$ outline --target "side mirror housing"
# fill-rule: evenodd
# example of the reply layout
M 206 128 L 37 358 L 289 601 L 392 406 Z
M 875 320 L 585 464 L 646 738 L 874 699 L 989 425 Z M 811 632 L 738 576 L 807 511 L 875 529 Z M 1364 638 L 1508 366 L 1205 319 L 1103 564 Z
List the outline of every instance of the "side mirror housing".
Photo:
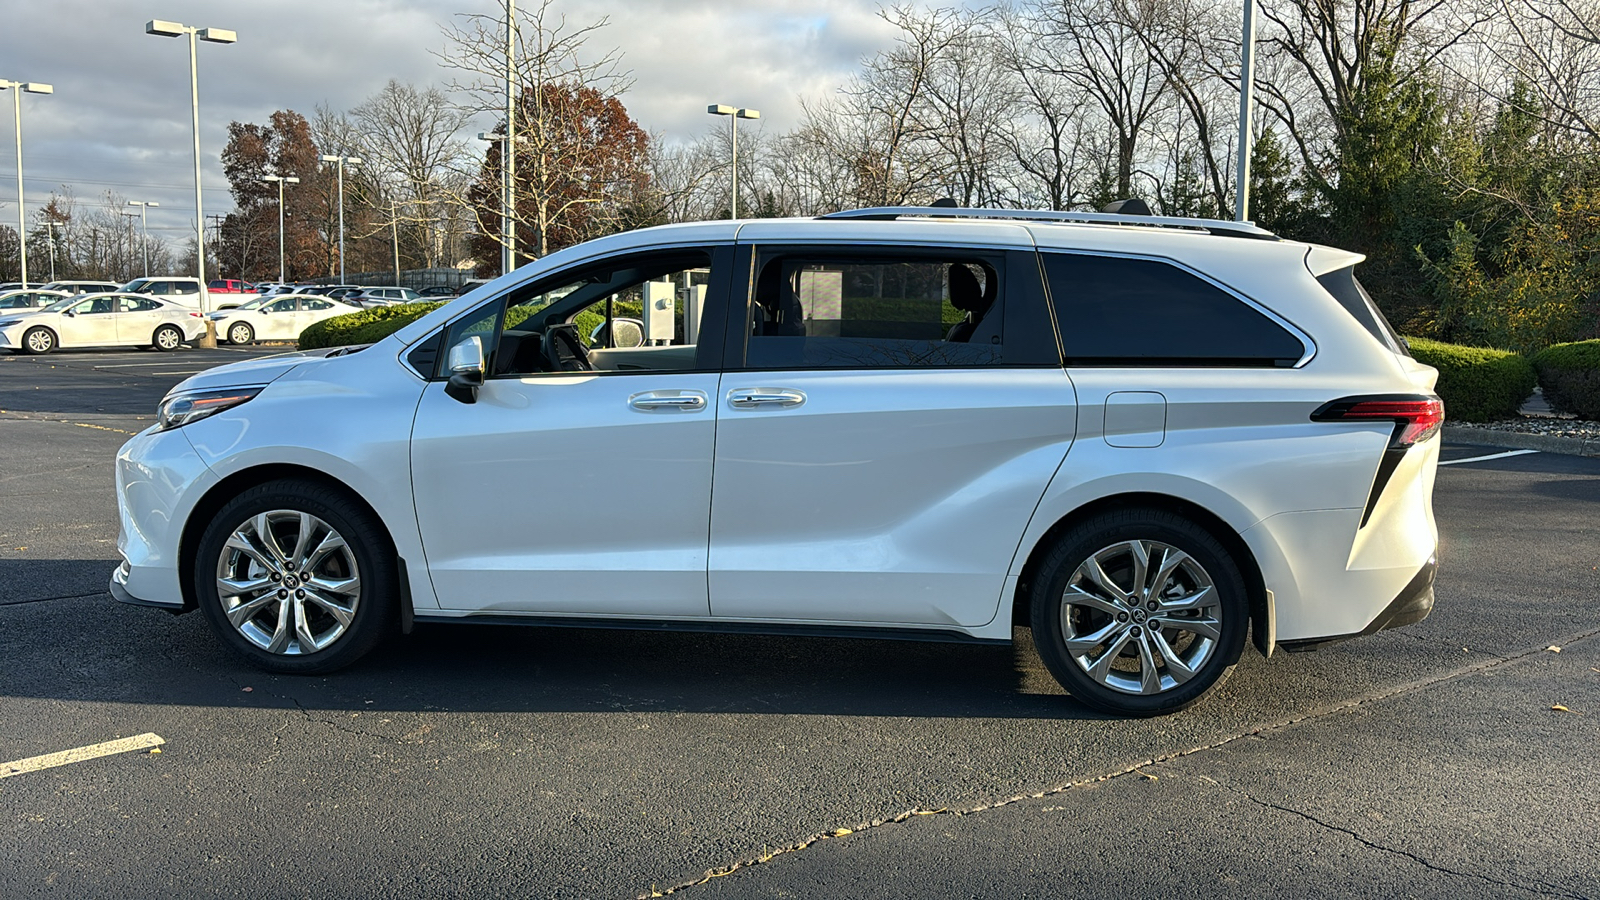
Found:
M 448 349 L 447 366 L 450 374 L 445 389 L 447 395 L 463 403 L 475 403 L 484 380 L 485 362 L 482 341 L 478 336 L 471 336 Z

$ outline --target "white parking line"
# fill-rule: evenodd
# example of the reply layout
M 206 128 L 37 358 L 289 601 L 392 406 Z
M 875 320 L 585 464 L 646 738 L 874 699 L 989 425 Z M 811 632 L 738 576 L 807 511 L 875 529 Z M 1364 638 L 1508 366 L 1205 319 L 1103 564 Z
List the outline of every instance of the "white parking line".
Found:
M 1528 449 L 1518 449 L 1489 455 L 1439 462 L 1440 466 L 1480 462 L 1538 453 L 1540 451 Z
M 165 743 L 164 739 L 152 732 L 136 736 L 0 764 L 0 779 L 116 754 L 157 747 Z
M 170 361 L 162 361 L 164 362 L 144 363 L 123 363 L 108 365 L 96 365 L 92 368 L 99 369 L 105 369 L 135 367 L 157 367 L 170 365 Z

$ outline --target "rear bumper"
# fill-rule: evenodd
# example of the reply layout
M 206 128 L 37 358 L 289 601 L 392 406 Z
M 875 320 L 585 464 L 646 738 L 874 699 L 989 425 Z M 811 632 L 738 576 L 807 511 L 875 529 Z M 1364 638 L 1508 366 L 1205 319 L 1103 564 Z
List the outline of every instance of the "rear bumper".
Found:
M 1435 553 L 1393 600 L 1360 632 L 1324 638 L 1278 642 L 1277 646 L 1289 652 L 1312 650 L 1320 646 L 1420 622 L 1430 614 L 1435 602 L 1434 583 L 1437 571 L 1437 556 Z

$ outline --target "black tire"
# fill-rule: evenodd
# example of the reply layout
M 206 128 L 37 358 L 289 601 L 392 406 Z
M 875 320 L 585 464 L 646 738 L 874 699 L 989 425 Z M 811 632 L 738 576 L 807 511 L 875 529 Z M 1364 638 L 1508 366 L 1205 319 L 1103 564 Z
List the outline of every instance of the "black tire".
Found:
M 236 322 L 229 325 L 227 331 L 229 344 L 248 344 L 254 341 L 253 327 L 245 322 Z
M 178 349 L 184 341 L 183 332 L 175 326 L 169 324 L 158 327 L 152 335 L 152 346 L 156 349 L 162 351 L 173 351 Z
M 53 351 L 58 345 L 57 336 L 48 328 L 40 326 L 28 330 L 22 337 L 21 351 L 30 355 L 42 355 Z
M 349 666 L 370 651 L 394 628 L 398 600 L 397 559 L 382 524 L 360 504 L 332 486 L 292 479 L 270 482 L 244 491 L 218 511 L 200 538 L 191 575 L 197 601 L 214 633 L 231 651 L 260 668 L 284 674 L 321 674 Z M 306 552 L 300 568 L 273 563 L 278 573 L 258 563 L 267 553 L 245 554 L 227 545 L 236 532 L 260 535 L 256 525 L 266 516 L 266 529 L 277 545 L 297 542 L 302 518 L 294 514 L 308 514 L 342 538 L 348 553 L 337 549 L 318 560 L 314 552 Z M 322 587 L 356 578 L 358 594 L 350 606 L 347 624 L 332 614 L 323 599 L 345 600 L 348 596 Z M 269 590 L 221 597 L 219 582 L 225 572 L 238 583 L 258 582 Z M 313 642 L 313 649 L 306 650 L 298 632 L 275 649 L 277 634 L 287 630 L 274 621 L 303 622 Z M 237 626 L 229 617 L 229 608 L 246 617 Z M 250 543 L 255 550 L 271 549 L 257 537 Z M 320 543 L 315 526 L 305 543 Z M 315 638 L 332 636 L 325 645 L 314 646 Z M 301 585 L 299 577 L 309 572 L 314 576 Z
M 1189 707 L 1229 675 L 1243 648 L 1249 617 L 1247 590 L 1238 564 L 1213 533 L 1185 517 L 1162 510 L 1138 508 L 1101 513 L 1080 523 L 1059 538 L 1038 570 L 1032 601 L 1032 625 L 1036 647 L 1047 668 L 1074 697 L 1097 710 L 1123 716 L 1146 717 L 1172 713 Z M 1176 566 L 1160 583 L 1140 590 L 1134 578 L 1140 552 L 1147 560 L 1146 581 L 1154 581 L 1168 562 Z M 1094 557 L 1112 587 L 1102 587 L 1088 563 Z M 1191 610 L 1179 608 L 1187 603 L 1205 605 Z M 1078 654 L 1067 646 L 1072 637 Z

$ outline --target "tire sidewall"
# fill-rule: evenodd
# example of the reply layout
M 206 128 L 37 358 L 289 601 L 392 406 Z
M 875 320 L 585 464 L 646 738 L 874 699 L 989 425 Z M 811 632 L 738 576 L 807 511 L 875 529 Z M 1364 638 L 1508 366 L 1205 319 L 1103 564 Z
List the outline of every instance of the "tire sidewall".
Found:
M 371 650 L 391 628 L 398 593 L 395 556 L 384 531 L 372 515 L 337 491 L 306 481 L 278 481 L 248 489 L 226 504 L 212 519 L 199 538 L 192 575 L 195 598 L 209 626 L 227 648 L 258 667 L 283 674 L 323 674 L 349 665 Z M 248 519 L 258 513 L 281 509 L 303 511 L 323 520 L 343 537 L 356 558 L 363 589 L 351 624 L 332 646 L 310 654 L 292 656 L 269 653 L 244 638 L 227 619 L 216 586 L 217 563 L 228 537 Z
M 1054 676 L 1076 699 L 1098 710 L 1124 716 L 1154 716 L 1179 711 L 1194 704 L 1230 672 L 1242 651 L 1249 619 L 1249 603 L 1244 580 L 1231 554 L 1208 530 L 1179 515 L 1157 510 L 1130 510 L 1097 515 L 1066 532 L 1041 567 L 1032 603 L 1032 624 L 1036 649 Z M 1149 696 L 1123 693 L 1095 682 L 1067 652 L 1061 625 L 1061 611 L 1068 582 L 1080 564 L 1092 554 L 1111 545 L 1128 540 L 1151 540 L 1169 544 L 1192 556 L 1211 578 L 1221 606 L 1222 633 L 1209 659 L 1192 679 L 1168 691 Z

